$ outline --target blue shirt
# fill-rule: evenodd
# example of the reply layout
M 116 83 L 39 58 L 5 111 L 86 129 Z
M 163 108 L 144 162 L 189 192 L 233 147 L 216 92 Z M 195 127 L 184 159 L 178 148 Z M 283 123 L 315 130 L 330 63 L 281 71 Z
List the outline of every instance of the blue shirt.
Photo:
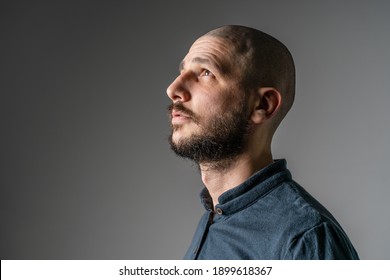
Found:
M 201 200 L 206 210 L 200 221 L 192 242 L 184 258 L 189 259 L 342 259 L 359 259 L 358 255 L 343 229 L 331 214 L 307 192 L 292 179 L 291 174 L 286 166 L 286 160 L 278 160 L 256 173 L 243 183 L 238 186 L 223 193 L 219 198 L 219 203 L 213 208 L 212 200 L 206 188 L 201 191 Z

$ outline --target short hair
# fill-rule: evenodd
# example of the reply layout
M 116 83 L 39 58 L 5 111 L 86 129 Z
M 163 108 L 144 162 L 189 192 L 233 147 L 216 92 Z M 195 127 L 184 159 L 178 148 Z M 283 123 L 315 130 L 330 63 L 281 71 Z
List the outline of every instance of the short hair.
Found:
M 235 54 L 239 56 L 238 61 L 241 61 L 243 85 L 248 89 L 253 89 L 259 87 L 275 87 L 282 95 L 282 103 L 277 124 L 281 121 L 290 109 L 293 103 L 295 95 L 295 68 L 293 58 L 290 52 L 286 46 L 278 40 L 270 35 L 256 29 L 248 27 L 235 25 L 228 25 L 213 30 L 205 34 L 205 36 L 217 37 L 226 41 L 233 46 Z

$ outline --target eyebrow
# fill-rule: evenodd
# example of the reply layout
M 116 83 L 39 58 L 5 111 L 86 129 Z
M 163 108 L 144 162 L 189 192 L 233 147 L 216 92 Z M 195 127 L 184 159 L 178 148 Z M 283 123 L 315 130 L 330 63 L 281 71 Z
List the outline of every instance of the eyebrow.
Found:
M 217 69 L 218 71 L 222 72 L 223 69 L 220 64 L 214 61 L 207 58 L 195 57 L 194 57 L 191 62 L 194 63 L 204 64 L 209 65 Z M 179 68 L 179 72 L 183 70 L 184 68 L 185 63 L 184 60 L 180 62 Z

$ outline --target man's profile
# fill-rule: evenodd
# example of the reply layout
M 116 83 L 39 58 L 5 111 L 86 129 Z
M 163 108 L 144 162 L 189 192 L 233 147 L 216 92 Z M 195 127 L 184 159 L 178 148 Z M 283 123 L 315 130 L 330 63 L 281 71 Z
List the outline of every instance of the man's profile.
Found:
M 280 42 L 271 36 L 255 29 L 241 26 L 225 26 L 209 32 L 195 41 L 180 65 L 180 73 L 168 88 L 167 93 L 172 102 L 169 108 L 172 131 L 169 141 L 172 149 L 177 155 L 192 160 L 198 164 L 205 187 L 201 193 L 201 200 L 206 210 L 200 221 L 191 245 L 185 255 L 185 259 L 359 259 L 356 251 L 338 222 L 325 208 L 293 180 L 284 159 L 274 160 L 271 151 L 271 142 L 277 128 L 293 104 L 295 92 L 295 69 L 293 59 L 288 49 Z

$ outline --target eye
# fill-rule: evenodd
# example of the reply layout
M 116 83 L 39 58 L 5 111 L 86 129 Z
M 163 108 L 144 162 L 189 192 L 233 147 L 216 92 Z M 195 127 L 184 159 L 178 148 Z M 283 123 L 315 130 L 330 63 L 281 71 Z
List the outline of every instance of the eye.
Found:
M 200 76 L 207 76 L 205 77 L 213 76 L 213 73 L 210 71 L 206 69 L 202 69 Z

